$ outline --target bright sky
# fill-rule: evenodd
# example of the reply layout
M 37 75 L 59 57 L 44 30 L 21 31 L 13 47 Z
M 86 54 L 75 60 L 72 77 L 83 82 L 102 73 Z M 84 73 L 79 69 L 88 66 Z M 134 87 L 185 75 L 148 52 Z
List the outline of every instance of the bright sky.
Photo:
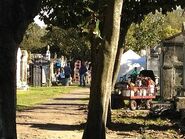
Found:
M 38 15 L 34 18 L 34 22 L 40 26 L 41 27 L 46 27 L 46 24 L 44 22 L 40 20 Z

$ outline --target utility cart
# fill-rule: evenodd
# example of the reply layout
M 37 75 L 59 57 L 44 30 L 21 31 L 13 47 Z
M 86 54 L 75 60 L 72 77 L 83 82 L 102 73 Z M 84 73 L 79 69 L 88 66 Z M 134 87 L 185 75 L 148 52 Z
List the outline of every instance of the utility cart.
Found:
M 126 80 L 122 80 L 122 81 L 116 83 L 114 93 L 122 99 L 125 100 L 129 100 L 129 105 L 131 110 L 135 110 L 140 107 L 145 107 L 145 109 L 150 109 L 152 106 L 152 99 L 155 99 L 157 94 L 157 88 L 155 82 L 155 77 L 153 73 L 153 71 L 149 70 L 143 70 L 145 71 L 141 71 L 137 81 L 136 81 L 134 85 L 134 83 L 130 83 L 130 82 Z M 151 84 L 147 83 L 149 82 L 150 79 L 153 83 Z
M 121 88 L 120 91 L 121 91 L 120 93 L 121 97 L 125 100 L 129 100 L 130 108 L 132 110 L 136 110 L 139 106 L 143 106 L 147 109 L 150 109 L 152 106 L 152 98 L 153 100 L 156 96 L 156 91 L 155 87 L 129 87 L 127 88 Z

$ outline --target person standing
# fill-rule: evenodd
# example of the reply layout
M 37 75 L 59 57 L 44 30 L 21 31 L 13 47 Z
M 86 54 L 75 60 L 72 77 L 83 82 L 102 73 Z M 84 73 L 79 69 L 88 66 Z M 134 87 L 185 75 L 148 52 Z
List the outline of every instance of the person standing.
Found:
M 84 62 L 83 61 L 79 70 L 80 80 L 80 86 L 85 86 L 86 85 L 85 80 L 87 69 Z
M 131 82 L 135 84 L 138 74 L 138 71 L 136 66 L 133 71 L 131 73 Z
M 71 70 L 69 62 L 64 68 L 65 80 L 65 85 L 69 85 L 69 83 L 71 75 Z

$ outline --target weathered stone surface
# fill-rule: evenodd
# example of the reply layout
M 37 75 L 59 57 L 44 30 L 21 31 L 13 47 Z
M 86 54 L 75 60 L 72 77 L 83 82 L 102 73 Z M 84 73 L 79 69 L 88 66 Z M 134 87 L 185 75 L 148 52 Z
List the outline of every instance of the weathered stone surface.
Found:
M 177 99 L 176 103 L 176 107 L 178 111 L 183 110 L 181 109 L 185 109 L 185 97 L 177 97 L 176 101 Z M 184 110 L 184 112 L 185 112 L 185 111 Z
M 161 83 L 161 93 L 163 98 L 166 99 L 172 99 L 175 97 L 183 96 L 181 91 L 185 85 L 185 81 L 184 77 L 185 73 L 184 71 L 185 61 L 185 57 L 184 53 L 185 47 L 185 36 L 183 32 L 180 33 L 175 35 L 171 37 L 164 40 L 163 43 L 162 53 L 161 60 Z M 179 106 L 181 103 L 180 101 L 180 103 Z

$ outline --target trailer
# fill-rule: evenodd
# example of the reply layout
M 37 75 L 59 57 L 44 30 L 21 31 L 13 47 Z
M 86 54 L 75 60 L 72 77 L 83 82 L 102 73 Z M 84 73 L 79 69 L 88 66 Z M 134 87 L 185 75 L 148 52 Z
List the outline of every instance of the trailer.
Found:
M 129 100 L 129 106 L 131 110 L 135 110 L 141 106 L 144 106 L 146 110 L 147 109 L 150 109 L 152 106 L 152 100 L 156 98 L 157 90 L 157 89 L 154 85 L 153 87 L 151 86 L 146 87 L 144 86 L 129 86 L 128 82 L 120 82 L 116 84 L 115 90 L 115 94 L 119 95 L 123 100 Z
M 114 93 L 117 96 L 123 100 L 128 100 L 129 102 L 129 106 L 131 110 L 135 110 L 139 108 L 139 107 L 143 107 L 146 109 L 150 109 L 152 106 L 152 100 L 156 98 L 157 94 L 158 91 L 157 86 L 155 83 L 155 78 L 154 74 L 152 70 L 144 70 L 142 71 L 141 71 L 139 76 L 138 76 L 135 84 L 131 83 L 129 80 L 125 80 L 125 78 L 121 78 L 121 80 L 115 84 Z M 153 81 L 154 84 L 153 85 L 149 85 L 146 83 L 149 79 Z M 137 82 L 138 80 L 140 83 Z
M 121 95 L 124 100 L 129 100 L 130 108 L 131 110 L 135 110 L 139 107 L 137 106 L 141 106 L 141 105 L 145 107 L 145 109 L 150 109 L 152 106 L 152 99 L 155 99 L 156 97 L 156 92 L 154 87 L 131 87 L 127 88 L 122 88 L 121 91 Z

